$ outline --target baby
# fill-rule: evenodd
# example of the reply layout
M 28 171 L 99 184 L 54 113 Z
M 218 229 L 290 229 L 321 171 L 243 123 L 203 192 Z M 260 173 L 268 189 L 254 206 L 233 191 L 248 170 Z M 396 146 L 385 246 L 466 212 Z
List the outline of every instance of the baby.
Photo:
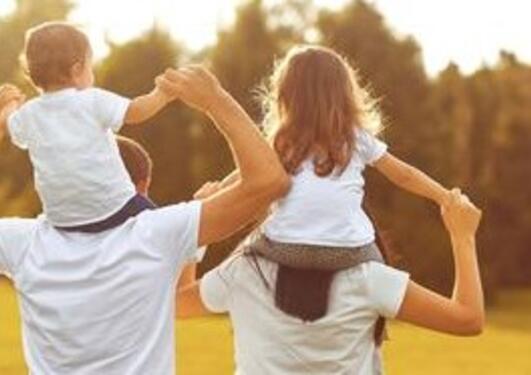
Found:
M 98 232 L 117 226 L 144 209 L 150 207 L 150 202 L 137 194 L 120 156 L 113 132 L 118 132 L 123 124 L 137 124 L 149 119 L 161 110 L 172 99 L 156 88 L 148 94 L 131 100 L 107 91 L 93 87 L 92 50 L 86 35 L 70 24 L 53 22 L 40 25 L 27 32 L 24 55 L 27 71 L 32 83 L 41 91 L 41 95 L 25 103 L 23 96 L 15 86 L 5 85 L 0 90 L 0 136 L 7 132 L 13 144 L 28 151 L 34 171 L 36 188 L 43 205 L 43 210 L 47 220 L 56 227 L 67 230 L 87 232 Z

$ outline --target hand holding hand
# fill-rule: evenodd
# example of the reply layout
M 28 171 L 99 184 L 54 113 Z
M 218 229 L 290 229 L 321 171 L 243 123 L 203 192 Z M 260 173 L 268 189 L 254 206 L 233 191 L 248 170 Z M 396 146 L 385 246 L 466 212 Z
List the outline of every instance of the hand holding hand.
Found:
M 157 78 L 157 87 L 171 97 L 180 99 L 186 104 L 203 112 L 209 112 L 213 103 L 217 97 L 223 90 L 219 82 L 215 76 L 204 67 L 197 65 L 192 65 L 177 70 L 173 69 L 168 69 L 163 76 Z
M 444 189 L 444 191 L 441 195 L 438 200 L 438 203 L 441 208 L 446 207 L 452 200 L 452 190 Z
M 169 103 L 176 99 L 177 99 L 177 97 L 173 91 L 169 90 L 168 89 L 168 85 L 165 84 L 164 79 L 164 74 L 163 74 L 156 76 L 155 83 L 155 89 L 152 91 L 157 95 L 158 95 L 163 98 L 163 100 L 167 103 Z
M 441 207 L 441 212 L 445 226 L 452 236 L 463 237 L 470 236 L 474 236 L 478 228 L 482 215 L 482 211 L 473 205 L 467 196 L 461 193 L 460 189 L 453 189 L 450 193 L 450 197 L 448 202 L 446 205 Z

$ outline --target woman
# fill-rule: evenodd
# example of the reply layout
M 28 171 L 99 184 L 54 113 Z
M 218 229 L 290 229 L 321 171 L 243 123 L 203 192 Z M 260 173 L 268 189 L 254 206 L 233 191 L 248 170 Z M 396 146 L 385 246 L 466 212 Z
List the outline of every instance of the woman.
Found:
M 376 374 L 383 372 L 378 348 L 373 337 L 373 330 L 379 316 L 395 319 L 437 331 L 464 336 L 480 334 L 484 323 L 484 310 L 482 289 L 476 255 L 475 235 L 482 214 L 459 190 L 453 190 L 448 204 L 442 211 L 442 217 L 451 239 L 455 269 L 454 291 L 451 299 L 433 292 L 412 281 L 407 273 L 375 262 L 369 262 L 338 273 L 332 282 L 328 310 L 324 317 L 311 323 L 307 323 L 286 314 L 276 308 L 272 291 L 263 283 L 262 276 L 272 285 L 276 276 L 277 265 L 263 258 L 253 258 L 241 254 L 232 256 L 197 282 L 179 293 L 180 302 L 178 313 L 182 318 L 212 313 L 229 313 L 234 329 L 237 373 L 241 375 L 280 374 Z
M 376 238 L 373 225 L 361 207 L 364 191 L 363 171 L 368 166 L 374 167 L 401 188 L 432 200 L 445 208 L 451 196 L 449 192 L 422 172 L 401 161 L 388 152 L 386 145 L 373 135 L 381 126 L 378 112 L 367 92 L 358 83 L 355 72 L 345 59 L 332 50 L 315 46 L 303 46 L 292 49 L 277 66 L 271 80 L 270 92 L 267 98 L 268 110 L 267 122 L 274 147 L 285 169 L 292 177 L 292 188 L 288 195 L 275 204 L 270 215 L 261 228 L 262 235 L 246 247 L 279 264 L 278 268 L 265 265 L 256 259 L 255 268 L 264 280 L 264 292 L 259 301 L 273 299 L 270 309 L 277 308 L 293 318 L 316 323 L 308 326 L 299 339 L 305 340 L 311 327 L 315 327 L 317 337 L 322 338 L 329 334 L 338 339 L 346 335 L 335 332 L 340 325 L 334 317 L 340 312 L 348 316 L 372 301 L 378 308 L 372 311 L 388 317 L 395 315 L 407 284 L 407 275 L 383 266 L 375 242 Z M 230 310 L 228 306 L 216 305 L 214 289 L 204 287 L 203 301 L 212 309 Z M 379 361 L 360 363 L 353 373 L 377 373 Z M 230 280 L 233 267 L 238 261 L 233 258 L 218 272 L 222 280 Z M 358 339 L 350 337 L 342 346 L 338 342 L 330 347 L 330 358 L 337 356 L 339 347 L 353 349 L 352 344 Z M 232 184 L 238 180 L 238 172 L 220 184 L 207 185 L 202 193 Z M 360 268 L 367 277 L 355 276 L 353 281 L 336 270 L 348 268 L 355 274 Z M 255 373 L 261 369 L 248 363 L 239 356 L 244 372 Z M 280 332 L 269 326 L 264 336 L 259 336 L 261 343 L 268 342 L 268 337 Z M 359 330 L 361 322 L 347 320 L 355 325 L 343 327 L 348 330 Z M 375 337 L 380 343 L 382 323 L 379 318 Z M 249 337 L 256 333 L 252 322 L 244 331 L 252 331 L 242 336 Z M 335 368 L 318 367 L 320 373 L 336 373 Z M 256 272 L 248 275 L 244 285 L 252 285 Z M 362 297 L 365 302 L 352 305 L 347 304 Z M 278 373 L 279 369 L 268 369 L 263 373 Z M 320 349 L 320 358 L 327 358 L 326 352 Z M 356 358 L 373 358 L 375 355 L 360 355 Z M 316 358 L 302 353 L 298 358 Z M 346 362 L 351 360 L 352 355 L 342 357 Z M 336 364 L 342 360 L 331 360 L 327 363 Z M 330 329 L 322 330 L 328 321 Z M 363 333 L 371 333 L 374 329 L 368 329 Z M 209 304 L 209 295 L 215 300 Z M 382 283 L 386 288 L 377 288 Z M 296 345 L 291 350 L 300 350 Z

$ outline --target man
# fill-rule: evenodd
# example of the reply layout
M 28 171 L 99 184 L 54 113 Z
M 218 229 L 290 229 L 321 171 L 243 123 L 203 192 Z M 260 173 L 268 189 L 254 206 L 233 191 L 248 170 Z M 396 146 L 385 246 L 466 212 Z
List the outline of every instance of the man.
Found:
M 221 86 L 215 77 L 201 67 L 188 67 L 178 70 L 168 70 L 158 81 L 159 86 L 175 97 L 209 115 L 228 142 L 241 176 L 240 180 L 209 198 L 145 211 L 117 227 L 101 233 L 91 234 L 58 231 L 43 218 L 33 220 L 11 219 L 0 220 L 0 272 L 12 278 L 20 301 L 25 355 L 30 374 L 84 374 L 113 375 L 142 374 L 170 375 L 175 373 L 174 348 L 174 286 L 182 265 L 194 259 L 198 248 L 224 239 L 252 220 L 256 212 L 266 209 L 270 203 L 284 195 L 289 187 L 289 179 L 274 152 L 260 134 L 248 116 Z
M 148 152 L 137 142 L 129 138 L 122 136 L 117 136 L 117 142 L 121 156 L 125 166 L 138 193 L 146 197 L 148 197 L 152 179 L 152 174 L 153 162 Z M 196 281 L 196 262 L 199 263 L 202 259 L 205 253 L 206 247 L 197 251 L 197 255 L 195 261 L 185 266 L 180 276 L 178 284 L 179 289 Z

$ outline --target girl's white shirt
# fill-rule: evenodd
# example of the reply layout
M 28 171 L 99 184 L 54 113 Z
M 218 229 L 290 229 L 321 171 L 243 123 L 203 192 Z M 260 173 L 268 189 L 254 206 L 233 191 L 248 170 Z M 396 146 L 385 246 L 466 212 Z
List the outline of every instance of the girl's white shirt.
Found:
M 363 176 L 363 171 L 367 165 L 371 165 L 381 158 L 387 151 L 387 145 L 365 130 L 356 127 L 356 136 L 355 149 L 350 162 L 342 174 L 334 173 L 325 177 L 320 177 L 315 174 L 312 160 L 305 160 L 299 170 L 292 178 L 292 188 L 288 195 L 273 205 L 271 214 L 263 225 L 263 231 L 266 236 L 275 241 L 287 243 L 295 243 L 339 247 L 357 247 L 371 243 L 375 240 L 375 233 L 373 225 L 362 208 L 365 180 Z

